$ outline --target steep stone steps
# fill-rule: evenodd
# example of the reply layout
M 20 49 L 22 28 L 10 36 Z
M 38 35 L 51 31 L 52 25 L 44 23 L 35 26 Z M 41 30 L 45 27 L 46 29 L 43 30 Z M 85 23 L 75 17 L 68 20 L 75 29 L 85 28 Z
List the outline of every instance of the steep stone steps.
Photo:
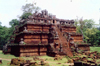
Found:
M 58 34 L 60 43 L 62 44 L 62 49 L 65 54 L 67 54 L 67 56 L 71 56 L 69 57 L 73 56 L 73 55 L 70 48 L 69 47 L 67 43 L 67 42 L 66 38 L 65 38 L 60 30 L 57 26 L 57 24 L 55 28 L 55 29 Z

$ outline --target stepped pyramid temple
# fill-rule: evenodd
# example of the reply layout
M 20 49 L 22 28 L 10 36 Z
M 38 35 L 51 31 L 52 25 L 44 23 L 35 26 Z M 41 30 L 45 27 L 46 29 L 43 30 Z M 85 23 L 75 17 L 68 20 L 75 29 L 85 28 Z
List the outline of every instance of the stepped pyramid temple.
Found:
M 7 52 L 8 52 L 16 56 L 37 56 L 50 55 L 48 56 L 62 55 L 73 56 L 73 52 L 80 50 L 89 51 L 90 49 L 89 50 L 89 45 L 85 43 L 84 43 L 82 34 L 76 33 L 76 27 L 74 25 L 74 20 L 67 20 L 61 19 L 57 19 L 55 15 L 48 15 L 48 11 L 45 10 L 41 11 L 41 13 L 36 12 L 32 15 L 30 16 L 26 19 L 20 20 L 20 25 L 16 26 L 15 29 L 13 37 L 12 35 L 10 41 L 8 43 L 5 47 L 7 48 Z

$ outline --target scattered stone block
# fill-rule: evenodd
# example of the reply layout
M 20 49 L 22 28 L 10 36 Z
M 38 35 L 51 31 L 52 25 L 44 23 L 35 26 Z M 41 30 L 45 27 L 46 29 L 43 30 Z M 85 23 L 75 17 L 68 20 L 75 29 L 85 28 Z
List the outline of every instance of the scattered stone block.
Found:
M 58 63 L 56 64 L 60 64 L 62 63 Z
M 10 65 L 20 65 L 22 63 L 26 63 L 26 61 L 22 58 L 13 58 L 11 61 Z
M 40 65 L 36 62 L 32 62 L 31 61 L 30 66 L 42 66 Z
M 30 63 L 30 60 L 26 60 L 26 63 Z
M 73 59 L 69 59 L 68 62 L 69 63 L 74 63 Z
M 0 60 L 0 64 L 2 64 L 2 60 Z
M 35 57 L 32 59 L 36 61 L 41 59 L 39 59 L 39 58 L 35 56 Z
M 93 63 L 92 62 L 90 66 L 97 66 L 97 65 Z
M 45 64 L 43 59 L 41 62 L 41 65 L 44 65 Z
M 87 62 L 87 58 L 85 57 L 84 56 L 81 60 L 85 62 Z
M 62 57 L 60 55 L 56 55 L 54 59 L 55 60 L 62 60 Z

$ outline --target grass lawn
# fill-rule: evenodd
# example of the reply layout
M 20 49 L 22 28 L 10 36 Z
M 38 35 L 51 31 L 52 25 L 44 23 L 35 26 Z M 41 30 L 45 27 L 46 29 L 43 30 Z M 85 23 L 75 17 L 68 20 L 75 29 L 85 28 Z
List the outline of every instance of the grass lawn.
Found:
M 64 66 L 62 65 L 69 66 L 64 63 L 68 61 L 67 58 L 63 58 L 62 60 L 56 60 L 55 62 L 54 57 L 46 56 L 36 56 L 39 57 L 41 59 L 48 59 L 45 61 L 51 65 L 49 66 Z M 10 62 L 11 59 L 14 58 L 19 58 L 15 56 L 10 54 L 3 54 L 1 50 L 0 51 L 0 58 L 4 59 L 2 60 L 3 64 L 0 65 L 1 66 L 9 66 Z M 33 57 L 20 57 L 28 60 L 30 60 L 35 61 L 33 59 L 34 55 Z M 41 61 L 37 61 L 35 62 L 39 62 Z M 61 64 L 58 64 L 59 63 Z
M 100 52 L 100 47 L 90 47 L 90 50 L 91 52 L 96 51 Z
M 1 50 L 0 51 L 0 58 L 8 59 L 17 58 L 13 55 L 9 54 L 3 54 Z
M 10 61 L 2 60 L 2 64 L 0 66 L 10 66 L 9 63 L 10 65 Z

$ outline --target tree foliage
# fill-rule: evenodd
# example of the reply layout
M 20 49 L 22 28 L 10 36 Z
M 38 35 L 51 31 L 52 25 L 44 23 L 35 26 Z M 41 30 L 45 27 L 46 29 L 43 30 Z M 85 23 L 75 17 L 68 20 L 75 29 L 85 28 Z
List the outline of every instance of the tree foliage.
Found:
M 39 11 L 40 9 L 40 8 L 35 6 L 35 2 L 34 4 L 28 3 L 30 4 L 27 4 L 23 6 L 22 7 L 23 14 L 20 16 L 20 19 L 24 19 L 28 18 L 29 15 L 33 15 L 31 14 L 35 12 L 35 11 Z
M 22 9 L 23 13 L 34 13 L 36 11 L 40 10 L 40 8 L 35 6 L 36 4 L 37 3 L 32 4 L 31 3 L 27 4 L 23 6 L 22 5 Z
M 12 19 L 9 23 L 9 25 L 14 26 L 19 25 L 19 20 L 15 19 Z
M 91 19 L 87 20 L 88 19 L 83 20 L 82 18 L 78 20 L 75 20 L 76 30 L 77 28 L 77 33 L 79 33 L 83 34 L 84 42 L 85 41 L 85 37 L 84 36 L 85 36 L 85 32 L 88 28 L 92 28 L 92 27 L 94 23 L 95 22 Z
M 0 49 L 2 49 L 3 45 L 5 45 L 9 39 L 11 35 L 10 36 L 10 31 L 9 30 L 11 29 L 4 26 L 0 26 Z
M 14 29 L 15 31 L 15 26 L 18 25 L 19 25 L 19 21 L 17 19 L 13 19 L 8 23 L 12 26 L 10 27 L 9 28 L 4 26 L 0 25 L 0 49 L 4 48 L 3 47 L 8 41 L 13 33 Z
M 0 21 L 0 25 L 1 27 L 1 23 Z
M 94 23 L 95 22 L 91 19 L 87 20 L 88 19 L 83 20 L 82 17 L 79 21 L 79 25 L 81 30 L 84 31 L 88 28 L 92 28 L 92 27 Z
M 32 15 L 32 13 L 23 13 L 20 18 L 23 19 L 29 18 L 27 17 L 30 15 Z
M 89 44 L 90 42 L 92 46 L 93 45 L 96 45 L 96 40 L 97 42 L 96 38 L 97 38 L 96 34 L 99 30 L 95 28 L 90 28 L 92 29 L 87 28 L 89 29 L 86 29 L 85 34 L 85 38 Z
M 99 30 L 96 34 L 96 36 L 95 41 L 96 39 L 95 45 L 99 46 L 98 45 L 100 46 L 100 32 Z
M 96 35 L 99 30 L 97 28 L 93 28 L 94 22 L 92 19 L 87 20 L 89 19 L 82 20 L 84 19 L 78 19 L 80 20 L 75 20 L 75 24 L 76 28 L 77 31 L 75 32 L 80 33 L 82 34 L 84 39 L 82 39 L 86 42 L 91 44 L 92 45 L 96 45 L 97 47 L 98 43 L 98 42 L 96 38 L 98 37 Z

